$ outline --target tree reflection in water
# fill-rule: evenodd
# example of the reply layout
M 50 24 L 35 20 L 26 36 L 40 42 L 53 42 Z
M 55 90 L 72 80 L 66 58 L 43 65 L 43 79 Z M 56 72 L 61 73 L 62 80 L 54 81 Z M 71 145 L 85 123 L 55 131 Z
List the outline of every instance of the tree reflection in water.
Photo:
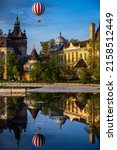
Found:
M 34 120 L 37 118 L 39 112 L 44 115 L 55 121 L 55 123 L 59 125 L 61 127 L 60 128 L 65 124 L 68 119 L 72 122 L 74 121 L 76 122 L 80 122 L 85 124 L 84 130 L 89 134 L 89 140 L 91 144 L 95 144 L 95 135 L 99 141 L 100 137 L 100 103 L 99 99 L 100 99 L 99 94 L 94 94 L 80 93 L 74 94 L 76 93 L 53 93 L 50 94 L 46 93 L 30 93 L 25 97 L 1 97 L 0 100 L 0 133 L 4 132 L 4 130 L 9 129 L 10 132 L 13 131 L 15 135 L 15 138 L 18 146 L 21 137 L 21 133 L 25 132 L 26 131 L 27 123 L 28 123 L 27 116 L 27 109 L 30 112 Z M 45 140 L 40 141 L 43 143 L 42 146 L 45 142 Z M 39 137 L 44 137 L 43 135 Z M 38 146 L 39 139 L 37 143 Z M 35 141 L 34 138 L 33 141 Z

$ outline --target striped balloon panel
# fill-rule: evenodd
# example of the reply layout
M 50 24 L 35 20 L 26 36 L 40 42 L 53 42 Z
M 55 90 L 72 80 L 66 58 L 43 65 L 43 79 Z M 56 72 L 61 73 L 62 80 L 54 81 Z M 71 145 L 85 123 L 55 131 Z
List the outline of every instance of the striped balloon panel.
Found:
M 36 147 L 41 147 L 45 142 L 45 137 L 44 136 L 40 134 L 37 134 L 33 137 L 32 142 Z
M 38 2 L 36 3 L 32 6 L 32 12 L 37 15 L 39 15 L 43 14 L 45 10 L 45 6 L 41 3 Z

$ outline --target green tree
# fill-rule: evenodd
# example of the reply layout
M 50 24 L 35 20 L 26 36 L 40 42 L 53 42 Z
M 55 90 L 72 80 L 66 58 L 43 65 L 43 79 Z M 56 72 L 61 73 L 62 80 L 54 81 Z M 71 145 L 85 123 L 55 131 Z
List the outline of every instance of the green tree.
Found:
M 22 72 L 23 68 L 22 60 L 16 56 L 14 52 L 10 52 L 8 53 L 7 62 L 7 71 L 8 79 L 16 79 L 16 80 L 20 79 L 20 76 Z
M 60 75 L 59 76 L 61 77 L 61 81 L 62 80 L 66 81 L 64 80 L 68 81 L 72 79 L 76 78 L 76 71 L 74 67 L 71 67 L 69 66 L 65 63 L 61 63 L 59 66 L 59 73 Z
M 40 53 L 43 54 L 48 54 L 49 52 L 49 47 L 48 42 L 40 42 L 42 49 Z
M 80 68 L 79 73 L 78 71 L 80 82 L 86 84 L 86 83 L 90 83 L 91 81 L 91 75 L 88 69 L 86 68 Z
M 100 81 L 100 39 L 99 38 L 97 39 L 91 40 L 89 43 L 90 48 L 89 51 L 88 66 L 89 71 L 92 77 L 92 81 L 95 83 L 99 83 Z
M 53 49 L 54 45 L 54 40 L 52 38 L 51 40 L 43 42 L 40 42 L 42 49 L 40 53 L 41 54 L 42 54 L 46 55 L 51 54 L 51 50 Z
M 42 71 L 41 68 L 41 64 L 38 62 L 36 62 L 31 70 L 30 70 L 29 74 L 31 78 L 32 81 L 39 81 L 40 79 L 40 75 Z
M 55 82 L 63 80 L 69 81 L 71 79 L 75 76 L 75 70 L 64 63 L 61 63 L 59 60 L 59 58 L 57 54 L 53 54 L 49 60 L 42 62 L 35 63 L 33 67 L 29 73 L 32 80 L 35 81 L 50 82 Z

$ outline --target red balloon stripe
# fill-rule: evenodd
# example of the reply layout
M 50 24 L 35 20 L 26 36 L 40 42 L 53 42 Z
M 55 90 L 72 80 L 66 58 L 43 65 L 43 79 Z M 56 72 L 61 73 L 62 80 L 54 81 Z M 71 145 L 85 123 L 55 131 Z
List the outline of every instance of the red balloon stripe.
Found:
M 33 144 L 37 147 L 41 147 L 45 142 L 45 139 L 43 135 L 39 134 L 38 134 L 34 136 L 32 140 Z
M 41 3 L 36 3 L 32 6 L 32 10 L 34 14 L 39 15 L 43 14 L 45 10 L 44 4 L 43 6 Z

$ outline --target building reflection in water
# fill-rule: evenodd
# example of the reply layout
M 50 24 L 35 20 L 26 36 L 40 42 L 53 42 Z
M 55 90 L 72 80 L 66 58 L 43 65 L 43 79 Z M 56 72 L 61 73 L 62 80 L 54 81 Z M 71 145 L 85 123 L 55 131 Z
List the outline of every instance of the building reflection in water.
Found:
M 6 97 L 4 97 L 0 99 L 0 132 L 2 133 L 5 129 L 9 129 L 9 132 L 12 132 L 13 130 L 17 144 L 18 147 L 19 143 L 21 137 L 21 133 L 26 131 L 27 121 L 27 110 L 26 106 L 23 102 L 23 98 L 19 97 L 21 98 L 15 98 L 11 99 Z
M 85 129 L 89 135 L 89 139 L 91 144 L 94 144 L 95 142 L 95 134 L 99 140 L 100 134 L 100 109 L 99 98 L 99 94 L 76 94 L 78 95 L 73 95 L 68 98 L 66 102 L 66 107 L 63 114 L 69 118 L 71 122 L 72 121 L 76 121 L 84 123 L 88 125 L 88 128 L 85 128 Z
M 36 119 L 39 112 L 40 111 L 43 115 L 47 116 L 51 119 L 53 119 L 56 124 L 60 126 L 60 130 L 64 124 L 65 125 L 67 119 L 69 119 L 72 123 L 73 121 L 83 123 L 85 124 L 84 130 L 89 134 L 89 142 L 94 145 L 96 136 L 99 141 L 100 137 L 100 109 L 99 98 L 99 94 L 84 94 L 80 93 L 76 94 L 68 94 L 70 93 L 62 94 L 46 94 L 42 93 L 42 94 L 33 93 L 28 95 L 28 96 L 24 98 L 18 97 L 12 98 L 2 97 L 0 100 L 0 132 L 2 132 L 6 129 L 9 129 L 10 132 L 14 131 L 16 141 L 18 146 L 21 137 L 21 133 L 26 131 L 27 123 L 27 109 L 29 110 L 34 120 Z M 40 145 L 40 142 L 44 144 L 45 142 L 44 137 L 42 140 L 41 136 L 36 136 L 37 140 L 37 145 Z M 35 141 L 33 138 L 33 142 Z

